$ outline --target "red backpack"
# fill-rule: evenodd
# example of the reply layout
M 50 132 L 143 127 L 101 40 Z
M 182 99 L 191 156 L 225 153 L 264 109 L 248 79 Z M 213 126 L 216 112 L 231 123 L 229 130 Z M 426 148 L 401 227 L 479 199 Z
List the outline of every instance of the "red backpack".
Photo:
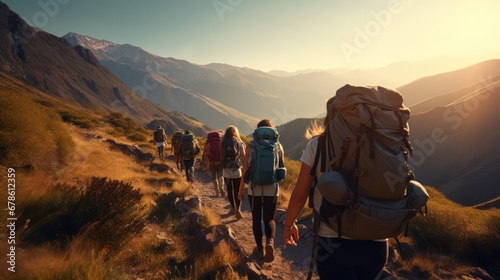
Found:
M 216 163 L 220 163 L 221 161 L 220 148 L 220 141 L 222 137 L 223 133 L 223 132 L 219 130 L 217 131 L 212 131 L 207 134 L 207 143 L 209 144 L 210 148 L 207 155 L 210 161 L 211 162 Z

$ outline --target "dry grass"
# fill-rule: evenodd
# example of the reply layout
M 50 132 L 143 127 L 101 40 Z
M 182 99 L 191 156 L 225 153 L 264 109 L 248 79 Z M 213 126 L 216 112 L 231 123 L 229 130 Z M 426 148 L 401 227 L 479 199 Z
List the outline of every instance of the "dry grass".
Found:
M 464 207 L 449 200 L 441 193 L 433 188 L 427 187 L 430 197 L 428 204 L 429 211 L 427 216 L 422 217 L 418 217 L 412 222 L 410 234 L 414 239 L 418 247 L 425 249 L 431 252 L 437 252 L 446 254 L 457 257 L 463 260 L 484 265 L 495 266 L 499 265 L 498 253 L 500 254 L 500 209 L 479 210 L 469 207 Z
M 201 214 L 205 217 L 205 222 L 204 227 L 209 227 L 215 225 L 221 224 L 221 217 L 210 208 L 208 207 L 201 207 L 200 210 Z
M 109 263 L 105 261 L 106 255 L 105 251 L 96 252 L 90 250 L 81 244 L 85 240 L 76 240 L 70 248 L 64 251 L 50 246 L 43 246 L 27 248 L 18 252 L 18 258 L 19 268 L 15 275 L 22 279 L 37 279 L 41 280 L 66 279 L 89 280 L 112 279 L 126 279 L 113 270 Z
M 469 265 L 458 262 L 456 259 L 440 254 L 423 254 L 421 253 L 416 255 L 412 258 L 408 260 L 401 260 L 397 262 L 401 265 L 401 270 L 405 271 L 409 273 L 414 272 L 425 275 L 439 274 L 445 271 L 453 275 L 465 275 L 471 272 L 473 270 Z
M 228 266 L 235 266 L 241 263 L 241 260 L 232 251 L 226 243 L 220 242 L 215 248 L 213 254 L 209 255 L 204 255 L 196 257 L 194 263 L 194 269 L 190 274 L 189 279 L 208 279 L 233 280 L 246 279 L 242 278 Z M 215 271 L 214 273 L 214 268 L 219 268 Z

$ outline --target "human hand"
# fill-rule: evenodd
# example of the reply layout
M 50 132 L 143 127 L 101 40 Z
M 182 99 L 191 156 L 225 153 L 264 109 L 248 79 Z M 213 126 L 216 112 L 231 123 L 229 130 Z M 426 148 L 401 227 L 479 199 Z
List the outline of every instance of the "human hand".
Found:
M 242 188 L 241 187 L 238 193 L 238 199 L 241 201 L 243 201 L 245 196 L 245 190 Z
M 300 238 L 298 232 L 298 228 L 295 223 L 289 228 L 285 226 L 283 233 L 284 243 L 291 246 L 297 246 L 296 240 L 297 242 Z

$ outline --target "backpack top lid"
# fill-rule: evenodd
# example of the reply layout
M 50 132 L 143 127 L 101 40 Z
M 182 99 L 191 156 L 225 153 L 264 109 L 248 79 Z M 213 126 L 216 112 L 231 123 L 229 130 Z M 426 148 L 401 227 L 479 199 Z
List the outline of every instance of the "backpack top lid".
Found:
M 182 139 L 183 143 L 185 141 L 190 141 L 194 140 L 195 136 L 194 138 L 194 134 L 184 134 L 182 135 Z
M 215 131 L 212 131 L 208 132 L 207 136 L 207 140 L 218 139 L 220 140 L 222 138 L 223 132 L 219 130 Z
M 380 86 L 354 86 L 347 84 L 337 90 L 334 99 L 328 102 L 328 107 L 333 106 L 340 110 L 349 108 L 356 104 L 362 103 L 369 104 L 382 108 L 400 111 L 407 111 L 409 115 L 409 109 L 403 105 L 403 96 L 396 90 Z
M 210 148 L 209 150 L 208 157 L 211 162 L 215 162 L 216 163 L 220 162 L 221 159 L 220 154 L 220 143 L 222 136 L 223 132 L 219 130 L 215 131 L 212 131 L 207 134 L 207 144 L 208 142 Z
M 259 127 L 254 131 L 253 136 L 253 140 L 259 144 L 273 143 L 279 140 L 279 134 L 275 128 L 271 127 Z

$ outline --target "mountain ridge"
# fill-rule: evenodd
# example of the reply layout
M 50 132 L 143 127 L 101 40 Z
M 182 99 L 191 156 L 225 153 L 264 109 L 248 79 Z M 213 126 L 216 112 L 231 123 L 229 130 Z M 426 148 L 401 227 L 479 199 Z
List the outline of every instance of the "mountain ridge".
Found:
M 141 124 L 145 125 L 156 119 L 163 119 L 168 120 L 170 112 L 157 106 L 131 90 L 108 70 L 102 66 L 90 51 L 81 47 L 74 47 L 64 39 L 45 32 L 33 29 L 16 14 L 9 9 L 7 5 L 0 3 L 0 43 L 3 47 L 0 51 L 0 71 L 5 73 L 53 96 L 87 108 L 111 112 L 120 112 Z M 182 118 L 191 129 L 201 132 L 208 130 L 209 128 L 200 123 L 190 119 L 186 116 L 176 115 L 179 123 Z M 173 132 L 178 127 L 170 127 Z M 173 124 L 170 120 L 166 123 Z

